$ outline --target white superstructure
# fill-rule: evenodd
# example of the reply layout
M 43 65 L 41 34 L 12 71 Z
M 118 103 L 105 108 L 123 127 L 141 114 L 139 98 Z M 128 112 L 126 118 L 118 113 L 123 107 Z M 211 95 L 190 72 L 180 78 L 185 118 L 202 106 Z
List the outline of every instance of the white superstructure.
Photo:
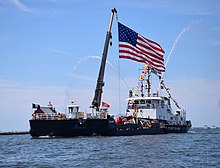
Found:
M 129 97 L 127 100 L 127 104 L 126 115 L 129 116 L 135 116 L 135 117 L 148 119 L 155 120 L 159 120 L 167 122 L 168 124 L 177 125 L 185 125 L 186 123 L 186 111 L 180 108 L 180 107 L 176 101 L 172 97 L 170 93 L 168 87 L 167 89 L 161 77 L 157 75 L 159 77 L 162 88 L 166 90 L 168 94 L 168 97 L 158 95 L 158 91 L 156 94 L 150 94 L 151 88 L 150 78 L 151 74 L 151 69 L 147 66 L 140 70 L 143 70 L 142 75 L 139 80 L 138 86 L 136 89 L 132 90 L 129 91 Z M 173 101 L 177 108 L 174 112 L 171 106 L 171 101 Z M 144 78 L 147 76 L 148 78 Z M 147 75 L 148 72 L 148 76 Z
M 186 124 L 186 114 L 185 110 L 179 109 L 178 109 L 175 111 L 172 110 L 170 101 L 171 100 L 166 97 L 161 97 L 157 96 L 159 97 L 129 97 L 127 100 L 128 104 L 127 105 L 127 116 L 136 116 L 136 114 L 138 118 L 155 119 L 160 120 L 164 120 L 168 122 L 170 124 L 177 124 L 181 125 Z

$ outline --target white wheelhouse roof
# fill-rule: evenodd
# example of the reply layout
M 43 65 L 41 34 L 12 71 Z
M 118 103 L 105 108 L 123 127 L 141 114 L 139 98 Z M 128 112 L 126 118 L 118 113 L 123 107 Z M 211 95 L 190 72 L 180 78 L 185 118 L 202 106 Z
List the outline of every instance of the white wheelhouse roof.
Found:
M 162 97 L 132 97 L 130 98 L 125 99 L 128 101 L 131 100 L 162 100 Z

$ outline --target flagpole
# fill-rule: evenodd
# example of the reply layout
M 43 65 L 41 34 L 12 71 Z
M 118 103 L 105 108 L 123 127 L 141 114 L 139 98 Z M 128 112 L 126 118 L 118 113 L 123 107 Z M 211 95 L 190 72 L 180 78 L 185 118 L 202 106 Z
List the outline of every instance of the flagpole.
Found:
M 119 112 L 120 115 L 121 113 L 121 81 L 120 83 L 121 79 L 120 81 L 121 77 L 120 79 L 121 75 L 120 70 L 120 60 L 118 57 L 118 82 L 119 94 L 118 92 L 119 96 L 118 98 L 119 102 L 119 106 L 118 104 Z M 116 18 L 118 24 L 118 15 L 116 12 Z M 118 47 L 118 55 L 119 53 L 119 45 Z M 119 38 L 118 41 L 119 43 Z M 129 88 L 128 85 L 127 87 Z
M 151 73 L 149 65 L 148 67 L 148 77 L 147 81 L 148 87 L 147 86 L 148 92 L 148 97 L 150 97 L 151 93 L 150 95 L 151 85 L 150 81 Z

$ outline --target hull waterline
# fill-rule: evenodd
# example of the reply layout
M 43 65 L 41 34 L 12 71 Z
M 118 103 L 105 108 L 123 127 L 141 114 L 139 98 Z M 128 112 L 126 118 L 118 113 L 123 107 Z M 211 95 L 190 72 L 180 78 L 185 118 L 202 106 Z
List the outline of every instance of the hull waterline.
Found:
M 151 128 L 143 128 L 141 124 L 129 124 L 117 125 L 114 121 L 114 119 L 75 119 L 71 120 L 29 120 L 31 129 L 30 128 L 30 133 L 33 138 L 37 138 L 42 136 L 57 137 L 65 137 L 88 136 L 93 136 L 97 135 L 104 136 L 122 136 L 145 135 L 153 135 L 157 134 L 176 133 L 185 133 L 189 130 L 190 126 L 173 126 L 169 125 L 165 127 L 161 128 L 159 123 L 156 123 L 151 126 Z

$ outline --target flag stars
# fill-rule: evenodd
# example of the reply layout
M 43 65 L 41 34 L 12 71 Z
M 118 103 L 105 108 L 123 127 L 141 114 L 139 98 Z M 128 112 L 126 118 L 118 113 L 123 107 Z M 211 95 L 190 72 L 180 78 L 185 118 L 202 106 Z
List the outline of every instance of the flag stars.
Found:
M 163 63 L 164 59 L 163 58 L 164 52 L 160 45 L 157 43 L 142 36 L 131 29 L 127 27 L 120 23 L 118 23 L 119 35 L 119 57 L 122 58 L 130 59 L 135 61 L 142 62 L 148 64 L 156 71 L 160 72 L 164 72 L 165 68 Z
M 119 30 L 119 41 L 126 42 L 127 42 L 133 45 L 134 46 L 135 46 L 137 41 L 138 35 L 138 33 L 137 33 L 131 29 L 125 26 L 120 23 L 118 24 Z

